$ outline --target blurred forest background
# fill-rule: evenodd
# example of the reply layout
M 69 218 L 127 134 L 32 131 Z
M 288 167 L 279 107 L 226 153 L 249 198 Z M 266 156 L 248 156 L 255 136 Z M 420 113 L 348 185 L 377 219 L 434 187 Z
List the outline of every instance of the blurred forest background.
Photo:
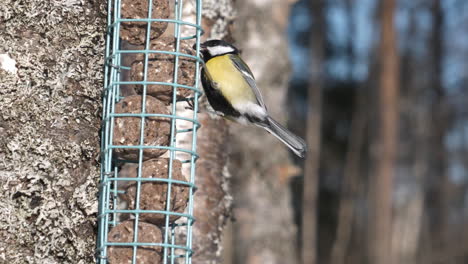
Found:
M 461 0 L 347 0 L 253 1 L 239 0 L 234 2 L 238 12 L 234 37 L 244 52 L 243 56 L 253 69 L 273 116 L 286 119 L 291 130 L 307 139 L 310 151 L 305 161 L 290 156 L 296 166 L 282 165 L 282 147 L 256 129 L 250 131 L 234 125 L 231 133 L 241 139 L 233 144 L 232 173 L 234 204 L 234 218 L 226 234 L 225 263 L 321 263 L 344 264 L 468 263 L 468 178 L 466 173 L 468 164 L 467 88 L 468 28 L 468 2 Z

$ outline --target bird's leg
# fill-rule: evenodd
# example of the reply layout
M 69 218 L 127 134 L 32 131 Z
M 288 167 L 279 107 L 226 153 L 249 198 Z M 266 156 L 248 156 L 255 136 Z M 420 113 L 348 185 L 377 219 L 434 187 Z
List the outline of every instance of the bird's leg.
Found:
M 195 103 L 195 98 L 193 97 L 189 97 L 191 98 L 186 98 L 185 101 L 186 101 L 188 105 L 185 109 L 192 110 L 193 112 Z M 203 95 L 202 93 L 198 98 L 198 101 L 200 101 L 200 100 Z M 198 112 L 200 111 L 198 108 Z

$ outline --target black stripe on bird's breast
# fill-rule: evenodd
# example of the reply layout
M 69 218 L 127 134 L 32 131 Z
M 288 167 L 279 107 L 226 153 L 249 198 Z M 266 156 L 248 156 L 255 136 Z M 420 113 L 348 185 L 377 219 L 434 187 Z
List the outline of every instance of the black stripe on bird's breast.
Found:
M 241 115 L 237 110 L 236 111 L 230 102 L 223 96 L 219 89 L 216 88 L 208 77 L 204 69 L 202 69 L 201 80 L 202 80 L 202 84 L 208 100 L 213 109 L 222 113 L 228 116 L 236 117 L 240 117 Z

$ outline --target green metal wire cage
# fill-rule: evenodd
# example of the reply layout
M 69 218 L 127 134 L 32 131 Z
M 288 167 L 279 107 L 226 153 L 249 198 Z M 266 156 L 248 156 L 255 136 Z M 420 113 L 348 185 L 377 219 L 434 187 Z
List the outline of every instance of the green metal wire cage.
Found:
M 200 64 L 202 61 L 198 54 L 201 32 L 201 0 L 192 1 L 195 5 L 195 24 L 182 20 L 183 0 L 173 0 L 173 15 L 166 19 L 152 17 L 153 0 L 147 0 L 148 8 L 147 18 L 122 18 L 122 0 L 108 0 L 108 13 L 103 100 L 101 151 L 101 176 L 100 180 L 97 249 L 96 254 L 97 263 L 109 263 L 109 249 L 114 248 L 124 248 L 131 252 L 131 263 L 138 263 L 138 252 L 152 247 L 160 249 L 161 263 L 191 263 L 193 251 L 192 246 L 193 206 L 195 187 L 195 163 L 197 159 L 196 146 L 197 130 L 200 126 L 197 120 L 198 98 L 201 93 L 199 87 Z M 143 177 L 142 172 L 144 152 L 149 149 L 166 149 L 168 154 L 168 178 L 153 178 Z M 172 103 L 170 107 L 170 114 L 146 112 L 147 90 L 148 85 L 162 85 L 172 87 Z M 174 66 L 173 73 L 173 82 L 148 81 L 148 65 L 150 54 L 160 54 L 173 55 Z M 165 210 L 142 210 L 139 205 L 143 184 L 155 182 L 166 184 L 167 189 Z M 118 118 L 140 118 L 139 145 L 118 145 L 113 141 L 115 121 Z M 170 140 L 167 146 L 145 144 L 145 121 L 149 118 L 167 118 L 170 123 Z M 146 24 L 144 49 L 122 49 L 121 25 L 127 22 L 140 22 Z M 173 26 L 174 43 L 175 51 L 152 50 L 150 44 L 152 23 L 165 22 Z M 162 235 L 162 241 L 158 242 L 139 241 L 141 214 L 162 214 L 164 218 L 163 224 L 159 225 Z M 123 85 L 142 85 L 141 99 L 141 113 L 116 113 L 116 105 L 123 99 L 122 90 Z M 126 71 L 130 71 L 130 67 L 122 63 L 125 54 L 141 54 L 144 58 L 142 81 L 129 81 L 122 77 Z M 122 222 L 121 215 L 132 218 L 133 232 L 131 242 L 110 242 L 108 237 L 111 230 Z M 177 83 L 180 57 L 192 59 L 195 66 L 194 86 Z M 175 184 L 185 186 L 188 191 L 188 202 L 184 213 L 171 211 L 171 194 Z M 181 101 L 176 95 L 176 89 L 189 89 L 193 91 L 192 103 L 193 113 L 190 117 L 179 115 L 176 105 Z M 134 208 L 128 209 L 121 207 L 120 195 L 126 192 L 122 186 L 130 183 L 136 186 L 136 197 Z M 186 181 L 173 179 L 173 168 L 177 153 L 184 153 L 187 158 L 179 161 L 189 170 Z M 116 154 L 116 150 L 137 149 L 138 160 L 122 160 Z M 122 177 L 119 173 L 123 165 L 130 163 L 137 168 L 137 177 Z M 191 139 L 190 147 L 179 146 L 176 140 L 176 134 L 187 133 Z M 190 41 L 196 44 L 196 53 L 190 54 L 181 51 L 181 41 Z M 177 130 L 176 122 L 185 122 L 191 125 L 187 128 Z M 175 222 L 170 220 L 171 215 L 181 217 Z M 190 34 L 182 34 L 184 28 L 189 29 Z

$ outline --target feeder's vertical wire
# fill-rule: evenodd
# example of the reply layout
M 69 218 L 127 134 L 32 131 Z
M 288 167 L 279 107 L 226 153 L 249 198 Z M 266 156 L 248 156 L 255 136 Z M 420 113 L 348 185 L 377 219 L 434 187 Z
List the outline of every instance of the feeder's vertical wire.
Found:
M 172 223 L 171 226 L 171 245 L 176 245 L 175 236 L 175 229 L 177 225 L 178 224 Z M 172 252 L 172 258 L 171 260 L 173 264 L 174 258 L 174 247 L 171 248 Z
M 113 215 L 112 220 L 110 224 L 111 225 L 114 227 L 118 224 L 117 218 L 117 214 L 116 212 L 118 208 L 118 187 L 117 185 L 118 181 L 114 181 L 116 180 L 112 181 L 111 181 L 113 193 L 112 197 L 113 203 Z M 115 163 L 114 168 L 114 174 L 113 176 L 115 180 L 118 176 L 118 167 Z
M 107 98 L 110 93 L 109 88 L 109 69 L 107 66 L 107 58 L 109 57 L 110 49 L 110 34 L 108 34 L 110 24 L 112 23 L 112 17 L 109 11 L 107 16 L 106 39 L 105 59 L 104 64 L 104 84 L 102 112 L 103 122 L 100 124 L 105 128 L 101 130 L 101 168 L 100 183 L 102 184 L 105 179 L 105 172 L 106 154 L 105 156 L 106 148 L 106 138 L 107 120 L 108 116 L 106 112 L 107 108 L 106 107 L 108 100 Z M 97 249 L 98 257 L 97 262 L 102 263 L 104 257 L 103 250 L 104 243 L 103 239 L 104 235 L 104 223 L 102 215 L 105 210 L 105 200 L 103 195 L 105 187 L 104 185 L 100 186 L 101 194 L 99 198 L 99 209 L 98 213 L 99 221 L 99 229 L 97 243 Z M 112 9 L 111 8 L 111 1 L 108 1 L 108 10 Z
M 119 39 L 120 25 L 120 0 L 117 0 L 115 5 L 114 18 L 115 16 L 116 26 L 114 27 L 113 38 L 113 55 L 114 60 L 113 64 L 120 68 L 120 54 L 116 52 L 119 48 L 120 43 Z M 115 104 L 119 99 L 120 76 L 119 72 L 119 68 L 112 67 L 111 71 L 113 72 L 113 78 L 112 95 L 112 99 L 110 103 L 110 113 L 115 113 Z M 113 135 L 115 118 L 113 114 L 110 118 L 110 128 L 108 132 L 109 135 L 108 144 L 111 145 L 113 144 Z M 109 169 L 111 168 L 114 149 L 110 147 L 108 157 L 108 163 Z M 107 202 L 109 203 L 110 199 L 108 191 L 107 196 Z M 114 178 L 117 171 L 114 168 Z M 115 218 L 113 218 L 113 224 L 115 227 Z M 106 219 L 109 220 L 109 214 L 107 214 Z M 109 189 L 111 183 L 114 184 L 109 180 Z M 106 235 L 106 241 L 107 239 L 107 233 Z
M 149 0 L 148 6 L 147 27 L 145 47 L 144 53 L 145 55 L 144 70 L 143 79 L 142 102 L 141 112 L 140 139 L 138 169 L 137 178 L 142 178 L 143 152 L 144 141 L 144 137 L 145 121 L 146 117 L 144 115 L 146 112 L 146 97 L 147 87 L 148 65 L 149 57 L 150 41 L 152 10 L 153 5 L 151 0 Z M 137 188 L 135 202 L 135 214 L 134 233 L 134 237 L 133 242 L 136 243 L 138 242 L 138 226 L 140 210 L 139 206 L 141 193 L 141 181 L 139 180 L 137 183 Z M 132 263 L 136 264 L 137 249 L 137 245 L 133 245 L 133 252 Z
M 104 228 L 103 229 L 102 237 L 104 248 L 104 257 L 107 257 L 107 237 L 109 229 L 109 214 L 107 211 L 109 208 L 109 195 L 110 183 L 108 179 L 111 171 L 112 165 L 112 152 L 113 150 L 109 147 L 112 143 L 112 139 L 113 133 L 112 134 L 114 118 L 111 116 L 109 121 L 110 112 L 111 114 L 114 110 L 115 102 L 116 83 L 115 85 L 116 72 L 112 65 L 116 64 L 116 59 L 114 55 L 116 49 L 116 45 L 118 45 L 118 34 L 119 22 L 113 27 L 112 54 L 111 56 L 112 60 L 110 63 L 111 67 L 110 81 L 108 98 L 106 108 L 106 137 L 105 149 L 106 147 L 106 153 L 104 153 L 106 159 L 106 163 L 104 164 L 106 173 L 104 175 L 104 181 L 102 182 L 103 188 L 103 193 L 101 194 L 105 202 L 103 206 L 104 208 L 102 219 Z M 115 11 L 114 14 L 114 18 L 113 23 L 117 20 Z M 112 5 L 109 2 L 109 11 Z M 108 17 L 112 17 L 111 13 Z
M 194 154 L 197 150 L 197 135 L 198 123 L 192 123 L 192 151 L 190 163 L 190 182 L 192 185 L 189 190 L 189 210 L 188 214 L 193 216 L 193 197 L 194 193 L 193 186 L 195 186 L 195 162 L 197 158 Z M 193 112 L 193 120 L 197 120 L 198 116 L 198 101 L 200 86 L 199 79 L 200 81 L 200 64 L 199 60 L 196 60 L 195 65 L 195 87 L 197 90 L 194 94 L 195 100 Z M 192 250 L 192 228 L 194 220 L 192 217 L 191 219 L 187 219 L 187 237 L 186 246 Z M 200 27 L 201 23 L 202 0 L 197 0 L 196 3 L 197 6 L 196 11 L 196 25 Z M 200 46 L 201 28 L 196 28 L 196 44 L 197 59 L 200 55 Z M 186 252 L 185 264 L 192 264 L 192 252 Z
M 196 153 L 197 139 L 197 135 L 198 123 L 192 123 L 192 148 L 190 172 L 190 182 L 192 185 L 189 190 L 189 209 L 188 214 L 192 216 L 194 212 L 193 203 L 194 202 L 193 193 L 194 192 L 193 187 L 195 184 L 195 174 L 196 168 L 195 163 L 197 156 L 193 153 Z M 200 61 L 196 59 L 196 71 L 195 88 L 197 89 L 194 94 L 194 99 L 193 120 L 197 120 L 198 106 L 199 91 L 200 67 Z M 186 247 L 192 249 L 192 234 L 193 218 L 189 218 L 187 225 L 187 236 Z M 196 0 L 196 25 L 200 27 L 201 23 L 202 0 Z M 200 40 L 201 34 L 201 29 L 196 27 L 196 55 L 199 59 Z M 191 264 L 192 262 L 191 256 L 193 252 L 186 252 L 186 264 Z
M 106 162 L 105 166 L 107 172 L 105 176 L 105 180 L 103 183 L 106 191 L 102 194 L 104 198 L 105 202 L 104 223 L 104 234 L 103 239 L 105 243 L 105 252 L 107 257 L 107 237 L 109 226 L 109 215 L 108 211 L 110 204 L 110 187 L 111 183 L 109 180 L 112 170 L 112 154 L 113 150 L 109 147 L 112 143 L 113 130 L 113 126 L 114 118 L 110 117 L 110 113 L 114 112 L 116 94 L 117 86 L 117 74 L 116 69 L 111 65 L 118 65 L 117 59 L 115 56 L 116 45 L 118 45 L 118 38 L 117 31 L 118 33 L 119 22 L 113 29 L 112 54 L 111 56 L 112 60 L 111 64 L 110 87 L 110 91 L 106 108 L 107 112 L 106 148 Z M 114 11 L 114 21 L 116 21 L 116 14 Z
M 115 43 L 114 48 L 114 55 L 115 61 L 113 64 L 113 70 L 115 73 L 115 79 L 117 83 L 113 92 L 114 96 L 111 113 L 115 113 L 115 102 L 120 101 L 120 86 L 121 76 L 120 72 L 122 68 L 121 67 L 121 52 L 116 52 L 120 50 L 120 27 L 121 21 L 120 23 L 121 13 L 121 4 L 120 0 L 118 0 L 116 10 L 115 8 L 116 19 L 118 19 L 116 26 L 116 31 L 114 34 Z M 117 225 L 117 215 L 116 211 L 118 202 L 117 190 L 118 186 L 118 181 L 112 181 L 113 205 L 112 222 L 111 221 L 112 226 Z M 113 121 L 111 125 L 112 129 L 108 132 L 111 134 L 111 143 L 112 145 L 113 131 Z M 117 171 L 118 169 L 116 164 L 113 169 L 115 173 L 114 178 L 118 177 L 117 176 Z M 112 162 L 112 151 L 109 158 L 110 162 Z
M 172 115 L 171 120 L 170 153 L 168 171 L 168 182 L 166 202 L 166 210 L 167 212 L 171 211 L 171 203 L 172 181 L 173 163 L 175 152 L 174 148 L 176 147 L 175 137 L 176 121 L 175 116 L 177 115 L 176 111 L 177 95 L 177 88 L 174 84 L 173 89 L 172 105 L 171 114 Z M 174 9 L 175 13 L 175 21 L 176 19 L 174 35 L 176 39 L 175 50 L 174 68 L 174 72 L 173 83 L 177 85 L 178 70 L 178 66 L 180 47 L 180 25 L 182 9 L 183 4 L 181 0 L 176 0 Z M 164 244 L 168 245 L 167 244 L 169 239 L 169 225 L 170 215 L 166 213 L 165 218 L 165 225 Z M 172 245 L 171 250 L 171 264 L 175 263 L 174 262 L 174 245 Z M 164 263 L 167 264 L 167 247 L 164 247 Z

